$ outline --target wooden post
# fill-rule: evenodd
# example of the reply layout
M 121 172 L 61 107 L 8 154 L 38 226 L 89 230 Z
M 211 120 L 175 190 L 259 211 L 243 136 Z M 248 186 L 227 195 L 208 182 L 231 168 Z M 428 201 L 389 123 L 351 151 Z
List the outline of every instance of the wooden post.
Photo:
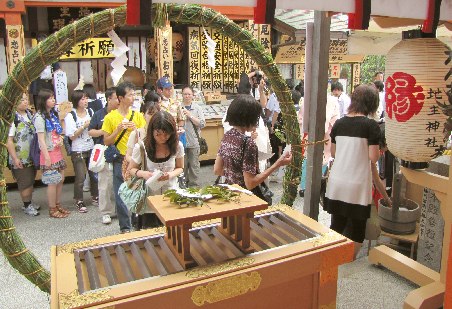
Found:
M 307 37 L 307 40 L 312 40 L 312 55 L 319 55 L 310 59 L 306 59 L 306 62 L 311 61 L 311 79 L 309 117 L 308 138 L 309 142 L 318 141 L 324 139 L 325 129 L 327 90 L 328 74 L 330 35 L 330 26 L 331 18 L 327 16 L 327 12 L 319 11 L 315 11 L 314 16 L 314 29 L 312 37 Z M 318 144 L 307 148 L 307 159 L 306 186 L 303 213 L 316 220 L 318 219 L 319 210 L 322 162 L 323 158 L 323 144 Z

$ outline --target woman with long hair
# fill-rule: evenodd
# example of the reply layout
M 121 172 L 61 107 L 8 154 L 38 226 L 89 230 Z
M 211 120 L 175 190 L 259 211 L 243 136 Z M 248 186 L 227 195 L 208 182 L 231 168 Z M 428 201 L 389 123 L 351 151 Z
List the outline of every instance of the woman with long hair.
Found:
M 34 118 L 34 125 L 37 133 L 40 150 L 40 167 L 43 174 L 42 181 L 48 185 L 47 191 L 47 195 L 49 207 L 49 216 L 53 218 L 64 218 L 68 216 L 70 212 L 61 206 L 61 198 L 64 179 L 64 170 L 67 166 L 62 153 L 63 137 L 62 139 L 63 129 L 58 114 L 55 110 L 55 100 L 53 91 L 45 89 L 39 91 L 37 98 L 37 112 Z
M 133 149 L 138 142 L 144 142 L 146 135 L 146 131 L 150 121 L 155 114 L 160 111 L 161 96 L 153 91 L 149 91 L 151 92 L 147 92 L 144 98 L 144 102 L 141 106 L 140 111 L 143 114 L 146 121 L 146 126 L 143 128 L 138 128 L 131 133 L 127 145 L 127 150 L 125 158 L 123 162 L 123 176 L 124 180 L 129 180 L 131 176 L 129 169 L 129 163 L 132 158 Z M 131 213 L 132 226 L 137 230 L 147 227 L 147 215 L 139 215 L 135 213 Z M 151 213 L 151 224 L 155 219 Z
M 142 170 L 141 164 L 142 158 L 141 142 L 137 143 L 134 147 L 131 160 L 129 166 L 129 170 L 131 175 L 149 180 L 155 173 L 161 174 L 155 183 L 150 184 L 151 195 L 161 194 L 168 189 L 177 189 L 179 186 L 177 178 L 183 171 L 184 163 L 184 149 L 182 144 L 178 138 L 175 120 L 173 116 L 167 112 L 163 111 L 158 111 L 152 118 L 148 126 L 144 145 L 147 164 L 147 170 Z M 161 224 L 156 215 L 153 213 L 153 220 L 148 227 L 154 227 Z

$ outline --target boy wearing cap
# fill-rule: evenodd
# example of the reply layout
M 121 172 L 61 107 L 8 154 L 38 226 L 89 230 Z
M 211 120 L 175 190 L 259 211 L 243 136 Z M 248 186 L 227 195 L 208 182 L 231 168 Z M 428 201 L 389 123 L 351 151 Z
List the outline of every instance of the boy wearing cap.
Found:
M 146 123 L 144 117 L 141 113 L 132 111 L 131 107 L 134 101 L 134 84 L 130 82 L 123 82 L 117 86 L 116 91 L 117 97 L 119 101 L 119 107 L 106 115 L 102 127 L 104 134 L 104 145 L 109 146 L 115 144 L 121 154 L 120 157 L 113 162 L 113 185 L 116 202 L 116 209 L 121 233 L 130 233 L 131 225 L 128 209 L 119 196 L 118 192 L 120 186 L 124 181 L 122 174 L 122 165 L 127 149 L 127 143 L 131 132 L 138 128 L 143 128 Z M 119 139 L 123 131 L 126 133 Z

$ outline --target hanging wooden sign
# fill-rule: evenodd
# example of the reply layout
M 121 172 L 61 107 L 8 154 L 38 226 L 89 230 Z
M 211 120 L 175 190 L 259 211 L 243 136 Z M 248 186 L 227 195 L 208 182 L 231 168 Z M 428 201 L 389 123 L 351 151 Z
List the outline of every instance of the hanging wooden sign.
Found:
M 202 87 L 203 91 L 206 90 L 212 90 L 212 69 L 209 67 L 208 62 L 208 56 L 207 39 L 202 30 L 201 31 L 200 37 L 201 39 L 201 73 Z M 211 37 L 211 28 L 209 27 L 205 27 L 207 28 L 204 28 L 208 35 Z
M 110 38 L 91 38 L 79 43 L 73 47 L 60 57 L 61 60 L 74 59 L 89 59 L 110 58 L 114 58 L 114 55 L 110 52 L 112 52 L 115 46 Z
M 215 91 L 221 91 L 223 88 L 223 77 L 222 73 L 223 69 L 222 63 L 223 55 L 223 40 L 222 35 L 218 29 L 214 28 L 212 28 L 212 38 L 216 43 L 217 44 L 215 50 L 215 69 L 212 70 L 212 90 Z
M 223 85 L 223 92 L 230 92 L 229 85 L 230 76 L 229 73 L 229 64 L 230 66 L 229 57 L 228 47 L 229 45 L 229 40 L 228 36 L 224 36 L 222 37 L 223 45 L 223 57 L 222 61 Z
M 361 64 L 359 63 L 353 63 L 352 66 L 352 82 L 351 87 L 352 93 L 356 86 L 360 84 L 360 68 Z
M 24 40 L 23 25 L 6 25 L 7 45 L 6 51 L 7 65 L 8 73 L 11 73 L 16 64 L 23 58 L 25 54 Z
M 329 54 L 332 55 L 336 54 L 337 55 L 343 55 L 348 54 L 348 40 L 340 39 L 333 39 L 331 40 L 330 41 L 329 50 Z
M 189 82 L 192 87 L 200 89 L 201 87 L 201 71 L 200 73 L 201 65 L 201 61 L 200 63 L 201 56 L 200 27 L 188 27 L 189 43 L 188 54 L 189 52 Z
M 70 24 L 79 19 L 102 10 L 101 8 L 75 7 L 46 7 L 47 14 L 48 28 L 51 32 L 57 31 L 69 24 Z
M 233 92 L 236 93 L 237 91 L 236 85 L 238 82 L 239 81 L 241 72 L 240 71 L 240 48 L 237 43 L 233 43 L 233 55 L 234 59 L 233 74 Z
M 188 31 L 189 41 L 188 45 L 189 73 L 189 81 L 191 85 L 204 91 L 221 91 L 231 93 L 237 93 L 237 83 L 242 72 L 249 73 L 251 68 L 257 68 L 257 65 L 254 63 L 243 49 L 226 36 L 223 36 L 221 32 L 213 28 L 207 27 L 205 29 L 209 36 L 216 42 L 215 57 L 215 69 L 208 68 L 206 40 L 202 27 L 188 27 Z M 263 33 L 262 38 L 264 43 L 271 39 L 265 36 L 269 34 L 269 27 L 259 27 L 259 25 L 254 25 L 251 20 L 238 25 L 250 30 L 254 34 L 256 39 L 259 40 L 259 32 Z
M 234 66 L 238 65 L 234 54 L 235 49 L 235 45 L 233 41 L 230 38 L 228 41 L 228 72 L 229 78 L 228 82 L 229 92 L 234 93 L 236 93 L 236 88 L 234 84 L 235 77 Z
M 296 64 L 295 67 L 295 79 L 300 80 L 304 80 L 304 74 L 305 69 L 304 64 Z
M 329 64 L 329 78 L 335 78 L 333 79 L 340 78 L 340 68 L 341 68 L 340 64 Z
M 259 41 L 267 52 L 270 54 L 271 54 L 271 25 L 267 24 L 259 24 Z
M 161 28 L 156 28 L 157 46 L 157 52 L 158 58 L 156 62 L 157 66 L 158 78 L 160 78 L 164 76 L 168 76 L 171 81 L 173 81 L 173 66 L 172 43 L 172 27 L 168 25 Z
M 258 39 L 259 35 L 259 25 L 254 23 L 254 20 L 249 20 L 248 23 L 248 29 L 254 38 Z M 254 69 L 252 68 L 257 69 L 257 65 L 253 59 L 250 59 L 249 70 Z

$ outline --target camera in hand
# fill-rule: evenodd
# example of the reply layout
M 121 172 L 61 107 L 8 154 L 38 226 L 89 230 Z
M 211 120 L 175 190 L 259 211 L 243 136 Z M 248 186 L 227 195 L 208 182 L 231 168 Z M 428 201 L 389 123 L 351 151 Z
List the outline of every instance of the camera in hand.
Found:
M 255 72 L 255 86 L 256 84 L 258 85 L 260 84 L 263 77 L 263 73 L 261 71 L 257 70 Z

